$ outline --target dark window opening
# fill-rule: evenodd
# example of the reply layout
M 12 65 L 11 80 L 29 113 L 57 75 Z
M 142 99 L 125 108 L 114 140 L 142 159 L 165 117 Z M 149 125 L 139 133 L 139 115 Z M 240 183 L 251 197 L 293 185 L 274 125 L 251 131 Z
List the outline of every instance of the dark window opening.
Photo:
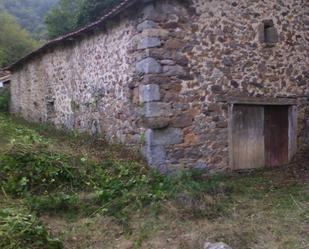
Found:
M 39 103 L 35 101 L 34 100 L 33 104 L 36 109 L 39 107 Z
M 47 118 L 48 120 L 52 119 L 55 115 L 55 105 L 54 101 L 48 101 L 47 104 Z
M 267 45 L 275 45 L 278 41 L 278 33 L 273 21 L 274 20 L 264 20 L 261 26 L 260 35 L 259 33 L 260 42 L 264 43 Z

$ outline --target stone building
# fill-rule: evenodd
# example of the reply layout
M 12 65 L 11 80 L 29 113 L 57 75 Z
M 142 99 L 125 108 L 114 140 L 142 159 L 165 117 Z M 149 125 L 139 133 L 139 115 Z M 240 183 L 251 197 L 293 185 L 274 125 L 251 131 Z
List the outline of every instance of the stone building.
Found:
M 309 2 L 305 0 L 269 0 L 265 1 L 249 0 L 155 0 L 124 0 L 99 20 L 82 29 L 51 41 L 11 66 L 11 112 L 32 121 L 52 123 L 59 127 L 104 134 L 108 139 L 140 148 L 151 167 L 155 167 L 162 171 L 192 168 L 204 169 L 210 172 L 228 170 L 248 169 L 285 164 L 309 142 L 309 109 L 307 105 L 309 94 Z

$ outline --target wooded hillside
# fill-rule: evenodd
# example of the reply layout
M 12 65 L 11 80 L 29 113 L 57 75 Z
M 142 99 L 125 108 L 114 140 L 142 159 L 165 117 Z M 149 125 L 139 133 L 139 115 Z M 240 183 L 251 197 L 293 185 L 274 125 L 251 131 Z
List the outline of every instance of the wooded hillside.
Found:
M 0 68 L 7 66 L 25 55 L 39 46 L 40 41 L 50 39 L 77 29 L 99 18 L 102 14 L 110 9 L 114 5 L 120 2 L 120 0 L 36 0 L 0 0 Z
M 32 39 L 26 30 L 22 29 L 16 20 L 9 14 L 3 11 L 0 11 L 0 68 L 7 66 L 15 61 L 19 59 L 32 50 L 36 48 L 40 44 L 36 40 Z
M 18 23 L 31 34 L 31 36 L 37 39 L 44 39 L 46 36 L 46 28 L 44 22 L 45 15 L 49 11 L 51 7 L 55 5 L 59 0 L 4 0 L 0 0 L 0 9 L 7 11 L 10 14 L 15 17 Z

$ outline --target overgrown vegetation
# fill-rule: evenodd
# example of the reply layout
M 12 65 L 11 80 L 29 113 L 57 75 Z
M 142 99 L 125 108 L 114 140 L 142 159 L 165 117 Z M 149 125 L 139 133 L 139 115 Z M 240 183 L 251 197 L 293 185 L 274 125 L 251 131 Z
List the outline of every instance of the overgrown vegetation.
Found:
M 1 206 L 0 213 L 0 248 L 5 249 L 59 249 L 63 248 L 62 243 L 58 239 L 52 238 L 35 215 L 31 214 L 25 207 L 5 207 Z
M 308 183 L 302 180 L 307 171 L 306 166 L 291 170 L 260 172 L 253 174 L 207 177 L 198 172 L 193 172 L 170 176 L 163 176 L 148 170 L 138 156 L 119 145 L 108 145 L 103 138 L 93 138 L 80 134 L 57 131 L 47 125 L 38 126 L 15 120 L 0 114 L 0 198 L 3 202 L 4 211 L 0 213 L 0 239 L 5 249 L 18 248 L 62 248 L 55 236 L 61 238 L 66 248 L 200 248 L 204 239 L 225 241 L 236 248 L 291 248 L 306 249 L 308 244 L 306 223 L 309 219 L 308 206 Z M 52 235 L 44 229 L 36 217 L 40 217 L 44 224 L 48 226 Z M 187 232 L 191 234 L 189 239 L 184 236 Z M 20 225 L 10 226 L 15 223 Z
M 5 89 L 0 89 L 0 112 L 1 112 L 5 113 L 9 111 L 10 94 L 10 92 L 8 88 L 3 88 Z
M 64 154 L 52 145 L 50 141 L 41 136 L 33 130 L 25 129 L 18 127 L 14 136 L 14 138 L 10 137 L 10 144 L 1 150 L 0 161 L 0 178 L 2 187 L 5 192 L 11 195 L 19 197 L 27 197 L 31 206 L 36 207 L 34 211 L 43 211 L 39 208 L 47 206 L 43 203 L 54 199 L 56 203 L 61 203 L 70 202 L 72 205 L 72 200 L 76 200 L 76 194 L 80 191 L 93 194 L 93 202 L 100 208 L 100 212 L 114 214 L 119 213 L 128 206 L 134 208 L 148 204 L 154 201 L 164 199 L 166 195 L 166 184 L 163 177 L 157 174 L 149 172 L 139 163 L 122 161 L 108 158 L 102 162 L 97 162 L 86 155 L 80 157 L 73 154 Z M 3 131 L 5 136 L 14 132 L 14 126 L 11 122 Z M 59 205 L 51 204 L 48 208 L 55 206 L 57 209 Z M 76 205 L 82 205 L 77 199 Z M 7 122 L 6 118 L 2 121 Z

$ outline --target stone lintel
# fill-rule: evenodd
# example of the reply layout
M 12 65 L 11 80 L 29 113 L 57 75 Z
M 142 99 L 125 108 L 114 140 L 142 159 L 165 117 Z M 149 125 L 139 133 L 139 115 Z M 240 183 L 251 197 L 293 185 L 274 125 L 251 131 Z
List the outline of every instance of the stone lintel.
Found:
M 235 104 L 254 105 L 297 105 L 297 98 L 293 97 L 294 98 L 282 98 L 260 97 L 231 97 L 233 96 L 228 97 L 222 96 L 218 96 L 216 100 L 218 101 L 216 102 L 225 102 L 231 104 Z
M 156 84 L 151 84 L 147 85 L 141 85 L 139 89 L 139 95 L 140 103 L 150 102 L 155 101 L 159 101 L 160 99 L 160 90 L 158 85 Z

